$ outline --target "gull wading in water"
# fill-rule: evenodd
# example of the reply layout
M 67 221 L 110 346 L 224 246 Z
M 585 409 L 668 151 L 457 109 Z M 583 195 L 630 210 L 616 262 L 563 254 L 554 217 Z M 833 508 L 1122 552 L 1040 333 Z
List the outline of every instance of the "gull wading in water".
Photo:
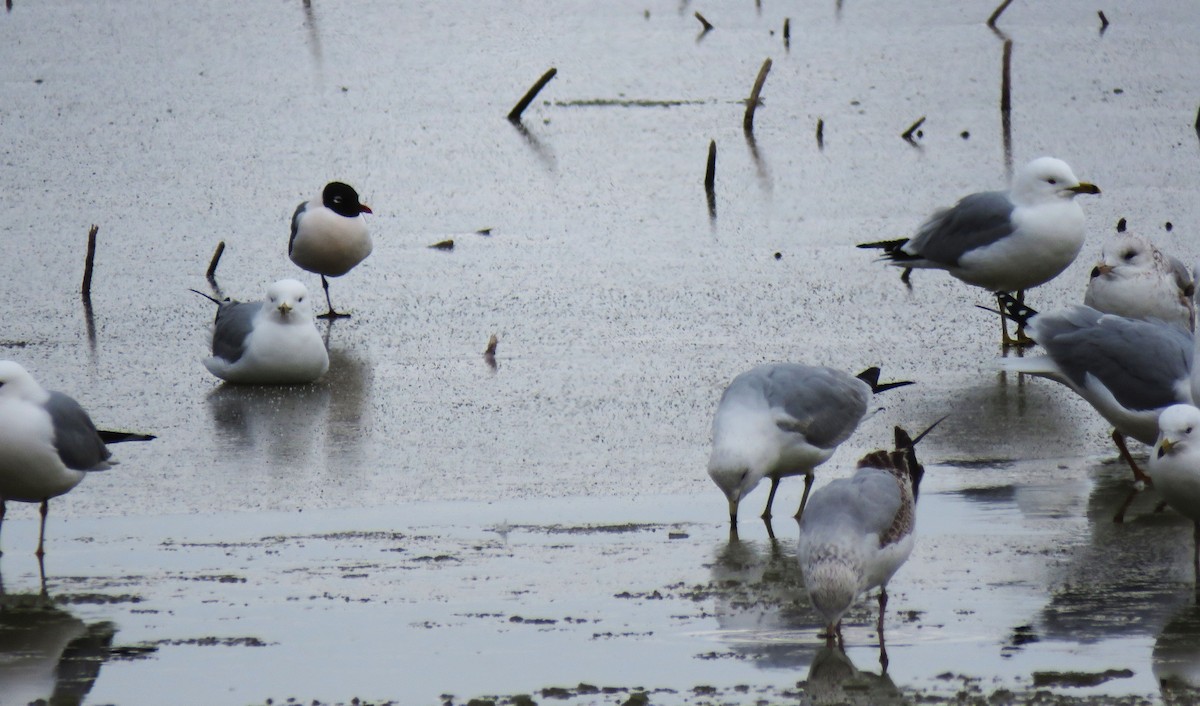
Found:
M 44 538 L 49 499 L 65 494 L 79 484 L 87 473 L 108 470 L 115 462 L 105 444 L 127 441 L 142 441 L 154 439 L 150 435 L 113 431 L 98 431 L 87 413 L 76 400 L 61 392 L 46 390 L 17 362 L 0 360 L 0 526 L 3 522 L 7 501 L 39 503 L 41 520 L 36 556 L 44 557 Z
M 1157 319 L 1178 325 L 1191 331 L 1195 328 L 1194 275 L 1182 261 L 1163 252 L 1146 238 L 1128 232 L 1115 234 L 1104 245 L 1101 258 L 1092 269 L 1085 293 L 1084 304 L 1100 311 L 1132 318 Z
M 1084 241 L 1085 223 L 1082 208 L 1073 198 L 1080 194 L 1100 194 L 1098 187 L 1079 181 L 1065 161 L 1043 156 L 1019 168 L 1010 190 L 979 192 L 964 197 L 953 206 L 936 211 L 911 238 L 860 244 L 860 248 L 883 249 L 883 259 L 905 269 L 906 282 L 909 268 L 943 269 L 958 280 L 996 293 L 1011 292 L 1022 302 L 1024 291 L 1048 282 L 1068 267 L 1078 255 Z M 1028 344 L 1019 325 L 1015 339 L 1009 336 L 1005 318 L 1001 313 L 1003 344 Z
M 774 498 L 780 479 L 786 476 L 805 475 L 805 488 L 796 518 L 802 515 L 814 478 L 814 468 L 829 459 L 840 444 L 849 438 L 868 413 L 868 406 L 874 394 L 913 383 L 909 381 L 879 383 L 880 368 L 872 367 L 855 376 L 831 368 L 789 363 L 760 365 L 735 377 L 724 391 L 713 419 L 712 430 L 713 441 L 708 467 L 709 475 L 727 497 L 731 526 L 736 527 L 738 504 L 764 478 L 771 478 L 771 488 L 762 518 L 769 519 Z
M 373 212 L 367 205 L 360 203 L 358 193 L 349 185 L 337 181 L 326 184 L 320 197 L 301 203 L 292 216 L 288 253 L 291 261 L 303 269 L 320 275 L 328 307 L 327 312 L 317 317 L 330 319 L 348 317 L 349 314 L 336 312 L 330 303 L 328 277 L 338 277 L 344 275 L 361 262 L 371 253 L 373 246 L 363 214 Z
M 1193 521 L 1193 566 L 1195 579 L 1200 582 L 1200 410 L 1188 403 L 1169 407 L 1161 413 L 1158 421 L 1160 430 L 1149 463 L 1150 474 L 1154 481 L 1155 489 L 1161 493 L 1166 503 L 1181 514 Z
M 878 629 L 881 651 L 880 663 L 886 671 L 887 658 L 883 643 L 884 616 L 887 600 L 887 583 L 909 556 L 914 544 L 915 508 L 924 468 L 917 460 L 914 447 L 939 421 L 913 440 L 901 427 L 895 427 L 895 451 L 876 450 L 860 459 L 853 477 L 832 480 L 814 493 L 799 524 L 798 558 L 812 604 L 826 622 L 826 641 L 841 643 L 841 619 L 862 594 L 876 587 L 880 587 Z
M 1163 410 L 1177 403 L 1192 403 L 1200 389 L 1200 376 L 1193 374 L 1195 338 L 1183 328 L 1157 320 L 1143 320 L 1103 313 L 1087 306 L 1075 305 L 1056 312 L 1040 314 L 1007 295 L 1000 298 L 1002 308 L 1008 316 L 1028 327 L 1033 338 L 1046 352 L 1043 356 L 1006 359 L 1000 364 L 1007 370 L 1036 375 L 1060 382 L 1078 394 L 1116 428 L 1111 437 L 1139 483 L 1147 483 L 1151 480 L 1138 466 L 1126 447 L 1124 437 L 1129 436 L 1152 446 L 1158 434 L 1158 417 Z
M 221 301 L 196 290 L 191 290 L 217 304 L 218 308 L 213 327 L 212 356 L 201 361 L 214 376 L 231 383 L 254 384 L 300 384 L 315 381 L 327 371 L 329 364 L 327 349 L 316 327 L 309 300 L 307 287 L 295 279 L 284 279 L 274 283 L 267 289 L 267 300 L 260 302 Z

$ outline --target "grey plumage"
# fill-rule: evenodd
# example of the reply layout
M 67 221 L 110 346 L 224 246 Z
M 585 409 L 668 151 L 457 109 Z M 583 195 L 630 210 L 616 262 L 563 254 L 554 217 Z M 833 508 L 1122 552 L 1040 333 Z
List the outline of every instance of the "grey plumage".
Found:
M 219 303 L 218 310 L 215 318 L 212 345 L 213 355 L 232 363 L 237 362 L 245 351 L 246 340 L 252 330 L 255 316 L 262 308 L 262 302 L 248 302 L 227 301 Z
M 44 405 L 52 420 L 55 447 L 62 462 L 68 468 L 79 471 L 95 471 L 106 470 L 112 466 L 108 460 L 111 456 L 86 411 L 72 398 L 65 394 L 55 391 L 49 391 L 49 397 Z
M 733 383 L 759 388 L 771 407 L 783 410 L 792 419 L 776 422 L 782 430 L 804 434 L 806 441 L 819 448 L 832 449 L 849 438 L 866 412 L 871 393 L 869 389 L 854 378 L 834 369 L 793 364 L 782 364 L 753 370 Z
M 897 257 L 893 259 L 925 259 L 944 265 L 957 265 L 961 257 L 967 252 L 991 245 L 1015 232 L 1016 225 L 1010 218 L 1015 206 L 1007 192 L 991 191 L 971 194 L 961 199 L 955 206 L 937 211 L 921 226 L 916 235 L 903 246 L 902 250 L 909 258 Z
M 299 222 L 302 214 L 306 211 L 308 204 L 307 200 L 299 204 L 295 210 L 291 222 L 291 228 L 288 246 L 288 253 L 290 258 L 292 253 L 299 226 Z
M 1089 374 L 1104 385 L 1125 409 L 1137 411 L 1158 409 L 1177 402 L 1176 384 L 1187 379 L 1192 365 L 1193 343 L 1191 335 L 1183 329 L 1157 321 L 1147 321 L 1103 314 L 1089 307 L 1075 306 L 1062 312 L 1039 315 L 1031 321 L 1033 337 L 1047 352 L 1061 370 L 1075 386 L 1082 388 Z M 1153 443 L 1153 439 L 1139 435 L 1140 442 Z

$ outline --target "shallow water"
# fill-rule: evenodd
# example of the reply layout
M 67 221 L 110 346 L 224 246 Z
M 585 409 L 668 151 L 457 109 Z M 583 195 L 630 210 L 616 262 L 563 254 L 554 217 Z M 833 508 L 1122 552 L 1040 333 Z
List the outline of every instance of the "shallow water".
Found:
M 753 702 L 764 692 L 786 694 L 828 662 L 794 564 L 795 523 L 744 521 L 738 542 L 728 540 L 724 501 L 704 473 L 710 417 L 724 383 L 759 361 L 794 360 L 918 381 L 892 393 L 818 476 L 842 476 L 897 423 L 914 430 L 951 415 L 921 446 L 930 466 L 920 503 L 918 550 L 892 582 L 887 633 L 890 683 L 904 694 L 1035 688 L 1037 673 L 1129 671 L 1090 687 L 1050 685 L 1064 695 L 1158 696 L 1164 676 L 1196 682 L 1196 625 L 1187 524 L 1143 492 L 1121 526 L 1110 521 L 1131 487 L 1099 417 L 1060 386 L 995 373 L 999 349 L 987 296 L 938 273 L 915 273 L 912 291 L 853 243 L 906 235 L 932 210 L 968 191 L 1003 186 L 1008 168 L 998 107 L 1004 39 L 983 25 L 992 3 L 706 7 L 685 3 L 288 3 L 15 2 L 0 18 L 0 298 L 8 302 L 0 348 L 49 386 L 75 394 L 100 425 L 155 432 L 156 442 L 115 448 L 122 464 L 51 503 L 47 579 L 58 610 L 34 614 L 59 628 L 28 628 L 20 609 L 38 589 L 35 508 L 12 504 L 3 534 L 0 704 L 50 696 L 53 665 L 74 636 L 113 637 L 87 702 L 231 704 L 358 697 L 422 704 L 589 684 L 652 689 L 653 703 Z M 1187 261 L 1197 260 L 1196 12 L 1164 1 L 1110 10 L 1104 34 L 1092 4 L 1013 4 L 998 23 L 1012 43 L 1012 160 L 1054 153 L 1104 192 L 1083 202 L 1091 235 L 1077 263 L 1028 299 L 1041 310 L 1077 301 L 1103 240 L 1120 217 Z M 201 367 L 213 307 L 195 295 L 218 240 L 228 244 L 216 275 L 224 294 L 255 299 L 275 278 L 299 276 L 315 294 L 320 280 L 291 266 L 285 248 L 291 210 L 334 177 L 353 183 L 373 210 L 374 254 L 331 287 L 335 304 L 355 315 L 326 327 L 332 370 L 314 386 L 265 390 L 222 388 Z M 847 656 L 860 671 L 879 672 L 873 601 L 865 600 L 849 621 Z M 78 290 L 89 224 L 100 225 L 90 336 Z M 744 98 L 764 58 L 773 59 L 751 145 L 741 131 Z M 559 70 L 515 128 L 503 116 L 550 66 Z M 717 141 L 716 218 L 710 222 L 702 183 L 709 140 Z M 496 369 L 480 356 L 491 334 L 499 337 Z M 798 502 L 798 481 L 781 487 L 780 507 Z M 899 134 L 925 115 L 915 147 Z M 7 668 L 28 653 L 42 655 L 25 671 Z M 572 703 L 624 700 L 580 693 Z M 700 36 L 699 10 L 716 28 Z M 452 237 L 453 252 L 427 248 Z

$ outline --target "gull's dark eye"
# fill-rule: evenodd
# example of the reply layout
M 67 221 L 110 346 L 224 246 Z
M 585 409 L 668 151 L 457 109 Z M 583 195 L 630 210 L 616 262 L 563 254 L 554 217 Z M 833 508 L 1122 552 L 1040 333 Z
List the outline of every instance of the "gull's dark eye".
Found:
M 1193 428 L 1192 426 L 1188 426 L 1185 430 L 1186 435 L 1187 434 L 1191 434 L 1193 430 Z
M 1054 185 L 1057 183 L 1056 179 L 1052 178 L 1048 178 L 1047 181 L 1049 184 Z

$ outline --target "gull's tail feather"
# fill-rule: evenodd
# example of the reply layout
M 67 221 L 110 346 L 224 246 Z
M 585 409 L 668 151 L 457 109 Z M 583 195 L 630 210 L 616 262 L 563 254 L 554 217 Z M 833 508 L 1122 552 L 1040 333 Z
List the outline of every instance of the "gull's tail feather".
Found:
M 913 384 L 913 381 L 899 381 L 884 383 L 879 383 L 880 369 L 878 366 L 873 366 L 857 374 L 856 377 L 869 385 L 873 393 L 877 394 L 884 391 Z
M 98 435 L 105 444 L 140 441 L 147 441 L 154 440 L 157 436 L 133 432 L 110 430 L 97 430 Z
M 901 238 L 902 239 L 889 240 L 858 244 L 856 247 L 862 249 L 878 249 L 883 250 L 882 258 L 893 262 L 902 263 L 909 261 L 923 259 L 919 256 L 903 251 L 903 247 L 909 242 L 909 238 Z

